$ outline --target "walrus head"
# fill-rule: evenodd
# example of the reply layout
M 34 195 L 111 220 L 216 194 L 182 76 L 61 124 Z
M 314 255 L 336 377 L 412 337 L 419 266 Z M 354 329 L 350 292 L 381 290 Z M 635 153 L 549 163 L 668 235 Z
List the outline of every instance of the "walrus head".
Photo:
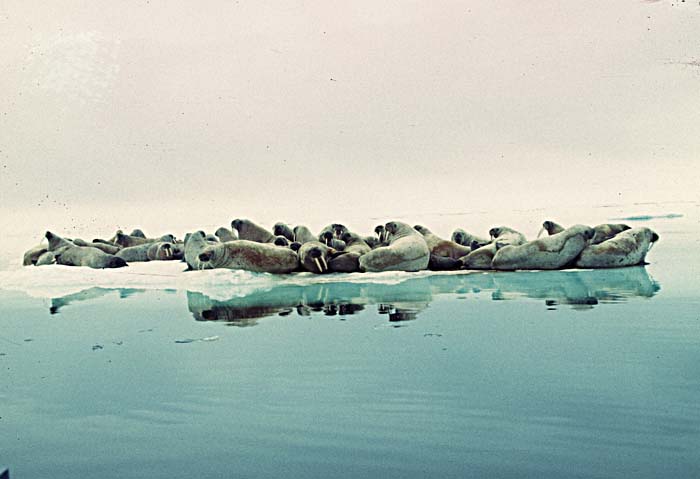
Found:
M 240 229 L 242 225 L 244 220 L 238 219 L 234 219 L 231 224 L 232 228 L 238 231 Z
M 336 238 L 340 239 L 344 233 L 348 232 L 348 228 L 345 226 L 341 224 L 335 224 L 335 223 L 331 225 L 334 235 Z
M 595 235 L 595 229 L 589 227 L 584 230 L 584 238 L 587 240 L 592 240 Z
M 652 231 L 651 242 L 654 243 L 658 241 L 659 240 L 659 236 L 656 232 Z
M 425 227 L 421 225 L 415 225 L 414 228 L 417 232 L 418 231 L 420 234 L 425 235 L 431 232 Z
M 321 242 L 322 242 L 328 246 L 331 246 L 333 237 L 334 237 L 334 233 L 329 230 L 327 230 L 321 233 Z
M 145 234 L 144 233 L 142 230 L 137 228 L 138 229 L 134 229 L 130 234 L 130 236 L 138 237 L 142 238 L 146 238 Z
M 127 262 L 123 259 L 119 257 L 113 256 L 115 257 L 109 258 L 109 259 L 104 267 L 105 268 L 115 268 L 126 267 L 128 266 Z
M 399 227 L 398 223 L 396 222 L 389 222 L 385 224 L 385 231 L 389 234 L 394 234 L 398 231 Z
M 386 235 L 387 237 L 386 231 L 384 225 L 377 225 L 373 231 L 377 234 L 379 243 L 382 243 L 386 241 Z
M 290 245 L 290 241 L 284 236 L 283 235 L 279 235 L 275 237 L 274 243 L 275 245 L 285 247 Z
M 318 273 L 323 273 L 328 272 L 328 265 L 323 251 L 318 247 L 313 247 L 308 251 L 308 255 L 312 260 L 314 264 L 318 270 Z
M 498 238 L 502 232 L 502 228 L 498 227 L 494 227 L 489 230 L 489 234 L 492 240 L 493 239 Z
M 466 238 L 465 239 L 465 235 L 462 231 L 458 230 L 453 233 L 452 237 L 452 241 L 458 244 L 463 245 Z

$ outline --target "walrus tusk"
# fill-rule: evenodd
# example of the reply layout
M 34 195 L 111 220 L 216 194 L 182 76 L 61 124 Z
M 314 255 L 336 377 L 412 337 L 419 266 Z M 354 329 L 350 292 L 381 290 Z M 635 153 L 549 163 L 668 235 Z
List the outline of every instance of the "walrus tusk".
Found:
M 543 226 L 539 231 L 537 237 L 537 238 L 541 238 L 540 237 L 545 230 L 545 229 Z
M 328 266 L 326 261 L 324 257 L 322 255 L 320 258 L 322 262 L 324 267 L 324 271 L 326 271 L 328 270 Z
M 324 272 L 321 266 L 318 258 L 314 258 L 314 261 L 320 273 Z

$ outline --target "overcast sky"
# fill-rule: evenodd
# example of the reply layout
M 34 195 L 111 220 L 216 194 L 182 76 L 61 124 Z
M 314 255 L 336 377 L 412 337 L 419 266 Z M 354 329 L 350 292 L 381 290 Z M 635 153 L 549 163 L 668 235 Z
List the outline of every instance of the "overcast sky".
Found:
M 700 7 L 697 2 L 625 0 L 449 1 L 187 1 L 3 1 L 0 5 L 0 198 L 3 208 L 65 209 L 87 204 L 95 208 L 161 204 L 164 211 L 198 204 L 201 216 L 212 210 L 247 217 L 266 208 L 328 216 L 351 211 L 460 211 L 492 205 L 602 204 L 612 202 L 697 199 L 700 180 Z

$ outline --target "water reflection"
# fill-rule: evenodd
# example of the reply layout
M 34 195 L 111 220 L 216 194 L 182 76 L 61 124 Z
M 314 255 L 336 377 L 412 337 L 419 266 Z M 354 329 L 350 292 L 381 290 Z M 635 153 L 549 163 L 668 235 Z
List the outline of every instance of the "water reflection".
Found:
M 465 275 L 442 275 L 414 278 L 398 284 L 382 284 L 342 282 L 307 285 L 285 285 L 224 301 L 212 299 L 201 293 L 187 292 L 188 308 L 197 321 L 223 321 L 236 326 L 255 325 L 258 319 L 273 316 L 288 316 L 295 313 L 299 316 L 309 316 L 313 314 L 346 317 L 375 304 L 378 315 L 387 315 L 390 322 L 414 320 L 433 300 L 435 295 L 455 294 L 459 297 L 489 295 L 492 300 L 514 300 L 522 298 L 543 299 L 546 309 L 556 309 L 558 305 L 567 305 L 574 309 L 584 310 L 593 308 L 600 303 L 621 302 L 633 297 L 652 297 L 660 288 L 642 266 L 612 270 L 485 273 Z
M 602 303 L 624 302 L 633 297 L 652 297 L 661 287 L 650 277 L 643 266 L 608 270 L 521 272 L 491 272 L 471 274 L 422 276 L 409 279 L 397 284 L 348 282 L 334 282 L 311 284 L 282 284 L 241 297 L 218 301 L 202 293 L 187 291 L 187 307 L 196 321 L 219 321 L 238 326 L 256 325 L 258 319 L 274 316 L 309 316 L 317 314 L 342 319 L 369 308 L 376 309 L 378 314 L 387 316 L 390 322 L 413 321 L 437 296 L 453 295 L 457 298 L 486 297 L 495 301 L 520 300 L 524 298 L 541 299 L 547 309 L 555 309 L 561 305 L 582 310 L 591 309 Z M 71 304 L 95 301 L 112 293 L 122 299 L 147 290 L 128 288 L 106 288 L 94 287 L 72 294 L 52 299 L 49 310 L 52 315 Z

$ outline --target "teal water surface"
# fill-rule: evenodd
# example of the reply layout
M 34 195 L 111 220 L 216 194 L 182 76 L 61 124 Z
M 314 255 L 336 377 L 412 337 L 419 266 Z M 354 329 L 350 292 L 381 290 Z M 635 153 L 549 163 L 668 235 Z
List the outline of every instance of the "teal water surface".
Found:
M 699 472 L 700 395 L 698 302 L 690 298 L 664 297 L 664 287 L 642 267 L 608 271 L 496 273 L 419 278 L 396 285 L 335 283 L 307 286 L 286 285 L 228 301 L 214 300 L 201 293 L 96 288 L 61 298 L 39 300 L 3 292 L 0 364 L 2 368 L 0 457 L 16 477 L 427 477 L 651 477 L 692 477 Z

